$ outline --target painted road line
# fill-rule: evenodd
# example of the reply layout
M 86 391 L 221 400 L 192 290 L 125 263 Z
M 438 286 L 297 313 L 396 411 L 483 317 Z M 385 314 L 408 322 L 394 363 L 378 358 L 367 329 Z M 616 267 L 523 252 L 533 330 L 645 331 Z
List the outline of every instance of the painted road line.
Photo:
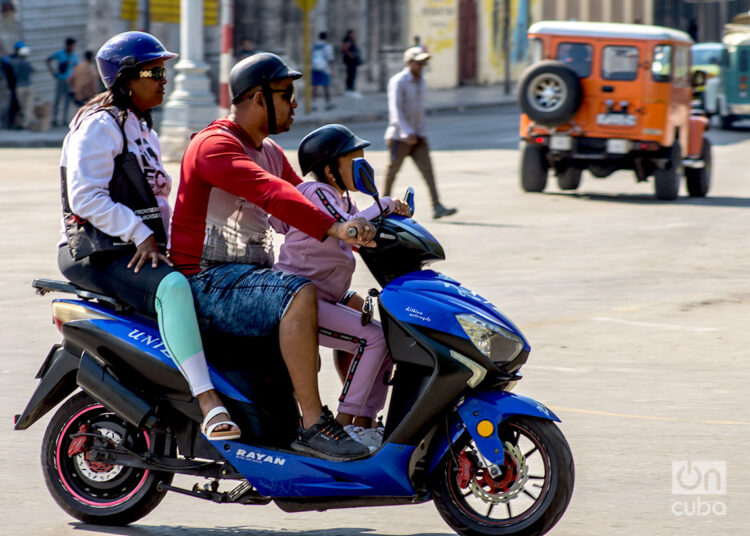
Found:
M 594 317 L 593 320 L 614 323 L 618 323 L 628 325 L 644 327 L 663 329 L 682 331 L 705 332 L 712 332 L 719 331 L 718 328 L 678 325 L 673 324 L 655 323 L 627 320 L 609 317 Z
M 736 425 L 745 425 L 750 426 L 750 422 L 743 421 L 710 420 L 688 419 L 684 419 L 672 417 L 665 417 L 642 415 L 622 413 L 604 411 L 564 407 L 558 406 L 548 406 L 553 411 L 558 412 L 565 412 L 604 416 L 626 418 L 644 420 L 668 422 L 707 424 Z

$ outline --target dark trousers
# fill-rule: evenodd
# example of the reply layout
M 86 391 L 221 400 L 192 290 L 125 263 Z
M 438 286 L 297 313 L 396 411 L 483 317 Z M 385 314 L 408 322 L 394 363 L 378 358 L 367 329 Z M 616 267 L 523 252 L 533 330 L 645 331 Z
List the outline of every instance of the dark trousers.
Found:
M 354 91 L 355 87 L 355 82 L 356 76 L 357 66 L 356 62 L 348 62 L 344 65 L 346 65 L 346 91 Z
M 417 144 L 411 145 L 404 141 L 394 140 L 387 140 L 387 145 L 390 157 L 386 172 L 383 196 L 390 196 L 393 185 L 397 174 L 401 167 L 404 160 L 407 156 L 411 156 L 415 164 L 422 175 L 429 189 L 430 194 L 433 206 L 439 203 L 439 199 L 434 177 L 429 151 L 429 145 L 426 137 L 419 137 Z
M 149 260 L 137 274 L 126 266 L 133 256 L 135 249 L 128 248 L 124 253 L 93 255 L 78 261 L 73 260 L 69 247 L 65 245 L 58 250 L 58 266 L 63 275 L 71 282 L 92 291 L 116 298 L 141 312 L 156 316 L 155 299 L 157 289 L 162 279 L 175 270 L 161 261 L 157 268 L 153 269 Z

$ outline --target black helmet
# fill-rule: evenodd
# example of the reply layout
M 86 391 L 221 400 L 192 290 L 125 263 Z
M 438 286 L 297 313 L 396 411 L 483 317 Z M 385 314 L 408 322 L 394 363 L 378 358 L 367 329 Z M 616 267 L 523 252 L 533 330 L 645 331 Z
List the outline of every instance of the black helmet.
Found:
M 238 62 L 230 71 L 229 84 L 231 103 L 236 104 L 249 90 L 261 86 L 267 108 L 268 124 L 269 133 L 274 134 L 278 133 L 275 110 L 270 83 L 274 81 L 290 78 L 294 80 L 302 77 L 301 73 L 288 67 L 280 57 L 271 53 L 264 52 L 252 55 Z
M 298 79 L 302 77 L 301 73 L 288 67 L 280 57 L 272 53 L 262 52 L 250 56 L 240 61 L 231 69 L 229 77 L 229 85 L 231 101 L 234 105 L 252 88 L 260 86 L 267 86 L 270 82 L 287 78 Z
M 329 124 L 310 132 L 302 141 L 298 149 L 298 159 L 303 175 L 329 164 L 342 155 L 370 146 L 370 142 L 357 137 L 352 131 L 342 124 Z M 337 168 L 331 170 L 337 175 Z

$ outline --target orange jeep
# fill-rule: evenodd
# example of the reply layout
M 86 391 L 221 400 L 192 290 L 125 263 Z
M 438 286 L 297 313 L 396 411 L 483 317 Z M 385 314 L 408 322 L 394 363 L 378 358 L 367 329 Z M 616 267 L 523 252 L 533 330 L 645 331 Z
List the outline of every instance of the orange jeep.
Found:
M 577 190 L 584 168 L 596 177 L 603 178 L 620 169 L 633 170 L 638 182 L 645 181 L 653 174 L 656 198 L 670 200 L 677 198 L 683 172 L 690 196 L 704 197 L 709 190 L 711 175 L 711 144 L 704 134 L 709 125 L 705 116 L 691 110 L 690 51 L 692 40 L 686 33 L 663 27 L 631 24 L 543 21 L 532 25 L 528 32 L 530 50 L 534 63 L 525 70 L 519 82 L 518 97 L 522 112 L 520 127 L 520 168 L 522 188 L 528 192 L 542 192 L 545 188 L 549 169 L 553 168 L 560 190 Z

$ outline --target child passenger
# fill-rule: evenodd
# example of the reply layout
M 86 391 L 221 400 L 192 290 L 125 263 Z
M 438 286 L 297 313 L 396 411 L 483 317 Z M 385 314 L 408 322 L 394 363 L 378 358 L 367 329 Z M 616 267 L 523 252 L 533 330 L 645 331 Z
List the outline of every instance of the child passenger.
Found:
M 352 246 L 331 237 L 321 242 L 271 217 L 273 228 L 286 235 L 275 269 L 305 277 L 316 285 L 319 298 L 319 343 L 326 347 L 354 354 L 339 400 L 337 420 L 352 437 L 374 450 L 382 443 L 383 427 L 373 427 L 374 418 L 384 406 L 387 394 L 384 378 L 393 369 L 381 324 L 375 321 L 363 326 L 361 310 L 364 299 L 349 289 L 355 266 Z M 354 180 L 355 159 L 364 159 L 364 150 L 370 143 L 359 138 L 343 125 L 333 124 L 316 129 L 303 139 L 297 152 L 303 175 L 312 172 L 317 180 L 301 183 L 298 188 L 314 205 L 330 213 L 337 221 L 346 221 L 355 217 L 363 217 L 369 220 L 379 216 L 380 210 L 376 204 L 360 212 L 347 191 L 356 191 Z M 410 216 L 409 206 L 401 200 L 384 197 L 379 201 L 387 212 Z

